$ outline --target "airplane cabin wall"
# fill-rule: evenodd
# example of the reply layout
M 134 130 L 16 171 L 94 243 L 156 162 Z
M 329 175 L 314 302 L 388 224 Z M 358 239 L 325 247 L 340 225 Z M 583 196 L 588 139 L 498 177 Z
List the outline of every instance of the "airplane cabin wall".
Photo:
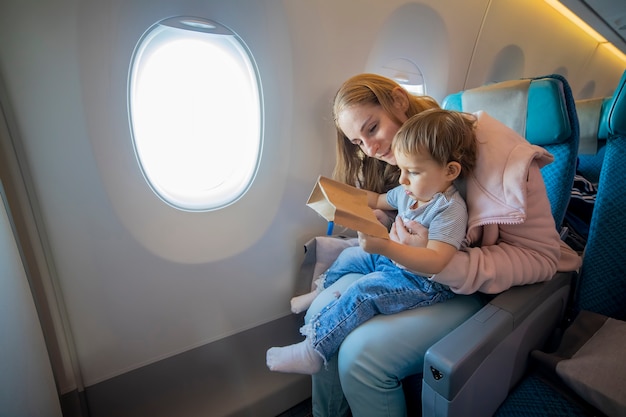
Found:
M 626 66 L 624 59 L 616 56 L 543 1 L 535 0 L 524 3 L 524 7 L 516 7 L 513 14 L 511 8 L 514 3 L 509 1 L 491 1 L 474 53 L 464 88 L 472 88 L 492 82 L 557 73 L 566 77 L 571 86 L 576 100 L 611 95 Z
M 326 223 L 304 204 L 318 174 L 330 175 L 334 164 L 335 134 L 331 111 L 333 93 L 348 76 L 365 71 L 377 71 L 394 57 L 411 59 L 422 69 L 428 93 L 440 101 L 449 93 L 495 81 L 557 73 L 567 76 L 578 99 L 610 95 L 626 65 L 540 0 L 520 2 L 501 0 L 442 1 L 312 0 L 304 2 L 269 0 L 143 0 L 57 1 L 5 0 L 0 3 L 0 75 L 7 87 L 7 99 L 20 133 L 23 163 L 29 170 L 54 261 L 54 278 L 63 296 L 82 381 L 75 381 L 71 375 L 56 376 L 62 394 L 82 385 L 93 386 L 203 346 L 232 341 L 231 347 L 241 343 L 238 335 L 267 325 L 272 331 L 258 336 L 254 360 L 263 363 L 266 347 L 297 337 L 298 322 L 289 319 L 285 330 L 274 325 L 289 316 L 289 298 L 304 285 L 295 281 L 304 244 L 310 237 L 325 233 Z M 158 20 L 175 15 L 199 16 L 222 23 L 243 37 L 258 65 L 264 96 L 265 126 L 263 150 L 258 175 L 246 196 L 223 210 L 201 213 L 181 212 L 163 203 L 147 186 L 135 158 L 128 124 L 126 83 L 132 51 L 144 31 Z M 287 382 L 286 376 L 267 373 L 258 377 Z M 242 381 L 248 376 L 240 369 Z
M 0 372 L 0 416 L 61 417 L 61 409 L 54 382 L 53 373 L 30 287 L 27 278 L 22 255 L 14 235 L 11 218 L 5 197 L 4 187 L 0 181 L 0 339 L 0 358 L 2 358 L 2 372 Z

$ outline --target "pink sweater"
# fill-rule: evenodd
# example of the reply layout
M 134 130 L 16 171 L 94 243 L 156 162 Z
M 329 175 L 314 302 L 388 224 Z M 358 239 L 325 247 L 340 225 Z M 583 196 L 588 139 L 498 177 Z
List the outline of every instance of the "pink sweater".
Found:
M 469 215 L 467 237 L 468 247 L 457 253 L 443 271 L 431 278 L 436 281 L 448 285 L 455 293 L 468 294 L 478 291 L 486 293 L 497 293 L 514 286 L 550 280 L 557 271 L 572 271 L 580 268 L 581 260 L 578 254 L 561 241 L 555 225 L 540 168 L 553 160 L 553 156 L 540 146 L 532 145 L 514 131 L 483 112 L 477 112 L 478 121 L 476 133 L 479 144 L 478 159 L 475 171 L 466 180 L 466 198 Z

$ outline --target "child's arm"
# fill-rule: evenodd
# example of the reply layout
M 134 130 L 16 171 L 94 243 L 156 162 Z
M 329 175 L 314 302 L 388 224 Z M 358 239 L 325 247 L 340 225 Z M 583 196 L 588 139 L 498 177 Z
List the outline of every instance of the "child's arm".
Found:
M 457 251 L 458 249 L 452 245 L 442 242 L 433 240 L 429 240 L 426 247 L 418 247 L 406 245 L 390 240 L 373 237 L 359 232 L 359 243 L 363 250 L 369 253 L 375 253 L 385 256 L 402 265 L 412 271 L 425 275 L 432 275 L 441 272 Z
M 387 201 L 387 194 L 380 194 L 368 190 L 364 190 L 367 192 L 367 196 L 368 206 L 373 209 L 390 210 L 395 210 L 395 207 L 391 206 Z

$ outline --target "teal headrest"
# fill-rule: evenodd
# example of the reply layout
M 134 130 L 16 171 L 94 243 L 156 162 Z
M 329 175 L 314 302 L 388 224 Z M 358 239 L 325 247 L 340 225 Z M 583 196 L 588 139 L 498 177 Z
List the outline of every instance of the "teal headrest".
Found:
M 493 84 L 452 94 L 444 99 L 442 106 L 447 109 L 468 112 L 483 110 L 495 117 L 499 113 L 506 112 L 514 116 L 516 112 L 525 112 L 526 118 L 523 124 L 525 131 L 519 133 L 527 139 L 530 143 L 542 146 L 561 143 L 569 139 L 572 133 L 567 111 L 567 106 L 561 80 L 554 78 L 545 77 L 526 81 L 525 87 L 519 87 L 514 84 L 510 88 L 527 88 L 526 95 L 526 109 L 520 108 L 518 102 L 513 101 L 509 102 L 495 99 L 490 100 L 494 93 Z M 463 97 L 468 91 L 474 96 L 484 94 L 484 98 L 480 104 L 480 108 L 468 108 Z M 503 88 L 495 89 L 498 95 L 504 90 L 509 89 L 509 82 L 494 84 L 502 84 Z M 518 115 L 523 118 L 523 113 Z M 510 123 L 502 120 L 506 124 Z

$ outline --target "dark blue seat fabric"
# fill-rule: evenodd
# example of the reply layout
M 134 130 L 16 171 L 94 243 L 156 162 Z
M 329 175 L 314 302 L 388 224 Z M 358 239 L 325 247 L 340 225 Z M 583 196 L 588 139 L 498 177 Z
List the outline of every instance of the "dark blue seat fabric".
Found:
M 600 171 L 597 195 L 589 229 L 589 233 L 576 290 L 573 299 L 570 321 L 582 310 L 589 310 L 615 319 L 626 320 L 626 193 L 623 188 L 626 183 L 626 71 L 608 105 L 601 115 L 600 128 L 608 130 L 608 136 L 604 149 L 603 163 Z M 586 403 L 582 406 L 575 404 L 576 397 L 566 397 L 567 389 L 558 385 L 558 381 L 552 381 L 551 385 L 541 378 L 538 369 L 531 369 L 528 374 L 512 391 L 495 415 L 501 417 L 526 416 L 579 416 L 602 415 Z
M 572 92 L 568 82 L 565 78 L 556 74 L 547 76 L 553 79 L 560 80 L 563 88 L 567 114 L 571 130 L 570 137 L 563 142 L 547 144 L 543 145 L 547 151 L 551 153 L 554 157 L 554 162 L 545 166 L 541 169 L 542 174 L 546 187 L 557 229 L 562 225 L 569 200 L 570 192 L 574 179 L 576 167 L 576 157 L 578 150 L 579 126 Z
M 601 171 L 604 153 L 605 151 L 604 147 L 606 142 L 605 140 L 600 140 L 598 143 L 598 152 L 594 155 L 579 155 L 578 159 L 578 163 L 577 170 L 580 174 L 593 183 L 597 183 L 599 180 L 599 175 Z
M 566 397 L 542 379 L 537 375 L 531 375 L 520 382 L 517 389 L 510 394 L 506 401 L 500 408 L 497 415 L 502 415 L 512 417 L 547 416 L 556 417 L 583 417 L 588 416 L 587 412 Z
M 567 209 L 563 226 L 567 228 L 567 233 L 564 238 L 565 242 L 581 254 L 588 238 L 589 226 L 597 192 L 597 186 L 603 162 L 606 141 L 608 134 L 604 115 L 608 113 L 608 107 L 612 97 L 589 99 L 576 101 L 576 109 L 578 114 L 580 126 L 580 144 L 575 177 L 570 200 Z
M 597 194 L 589 231 L 589 235 L 584 257 L 575 308 L 593 311 L 617 319 L 626 320 L 626 193 L 623 188 L 626 183 L 626 130 L 623 125 L 626 120 L 626 71 L 614 95 L 607 121 L 610 135 L 604 149 L 603 165 L 600 174 Z

